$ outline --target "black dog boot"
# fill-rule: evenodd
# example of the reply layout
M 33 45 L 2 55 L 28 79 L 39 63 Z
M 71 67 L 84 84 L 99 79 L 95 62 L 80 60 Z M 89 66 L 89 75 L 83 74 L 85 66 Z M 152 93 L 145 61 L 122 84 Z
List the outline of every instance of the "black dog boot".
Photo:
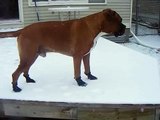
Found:
M 74 80 L 76 80 L 78 85 L 81 86 L 85 87 L 86 85 L 87 87 L 87 83 L 84 82 L 81 78 L 82 77 L 79 77 Z
M 20 92 L 22 89 L 17 86 L 17 82 L 15 83 L 12 82 L 12 87 L 14 92 Z
M 91 72 L 88 73 L 84 73 L 87 75 L 88 79 L 92 80 L 96 80 L 98 78 L 96 77 L 91 74 Z
M 30 75 L 22 75 L 26 78 L 26 82 L 29 83 L 35 83 L 35 80 L 32 79 L 28 76 Z

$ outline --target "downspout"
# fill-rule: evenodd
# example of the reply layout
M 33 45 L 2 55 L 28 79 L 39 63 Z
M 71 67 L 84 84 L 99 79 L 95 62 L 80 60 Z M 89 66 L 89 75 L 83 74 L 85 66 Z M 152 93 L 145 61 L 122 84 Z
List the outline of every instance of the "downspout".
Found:
M 160 6 L 159 9 L 159 24 L 158 33 L 160 36 Z
M 37 17 L 37 20 L 40 21 L 38 10 L 37 1 L 38 0 L 34 0 L 35 9 Z

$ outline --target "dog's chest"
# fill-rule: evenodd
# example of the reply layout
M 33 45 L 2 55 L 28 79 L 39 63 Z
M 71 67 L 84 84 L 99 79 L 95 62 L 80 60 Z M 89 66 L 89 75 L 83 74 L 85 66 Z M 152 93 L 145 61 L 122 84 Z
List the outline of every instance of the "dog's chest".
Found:
M 95 38 L 93 41 L 93 45 L 90 49 L 88 53 L 87 52 L 84 56 L 90 53 L 95 47 L 99 38 L 100 37 L 104 35 L 106 33 L 100 32 Z

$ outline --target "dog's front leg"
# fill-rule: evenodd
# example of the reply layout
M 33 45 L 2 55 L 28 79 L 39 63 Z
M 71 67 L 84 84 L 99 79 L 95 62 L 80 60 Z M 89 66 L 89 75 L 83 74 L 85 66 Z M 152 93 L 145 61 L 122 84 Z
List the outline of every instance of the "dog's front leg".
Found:
M 90 53 L 88 54 L 83 57 L 83 61 L 85 70 L 85 74 L 87 75 L 88 79 L 92 80 L 96 80 L 98 78 L 96 77 L 91 74 L 90 67 Z
M 90 53 L 88 54 L 83 57 L 83 61 L 85 72 L 85 74 L 88 74 L 90 71 Z
M 84 82 L 81 78 L 81 65 L 82 57 L 78 57 L 80 56 L 76 57 L 78 56 L 74 57 L 73 56 L 74 68 L 74 78 L 79 86 L 85 86 L 88 84 Z

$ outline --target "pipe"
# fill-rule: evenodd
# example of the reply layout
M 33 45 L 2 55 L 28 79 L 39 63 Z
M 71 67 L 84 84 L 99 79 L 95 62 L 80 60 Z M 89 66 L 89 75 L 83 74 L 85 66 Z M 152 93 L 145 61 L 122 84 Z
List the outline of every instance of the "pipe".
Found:
M 160 6 L 159 9 L 159 24 L 158 33 L 160 36 Z
M 130 30 L 130 32 L 133 36 L 138 44 L 139 44 L 145 47 L 152 48 L 150 49 L 155 49 L 157 53 L 158 52 L 160 51 L 160 48 L 153 47 L 146 44 L 141 41 L 133 32 L 133 31 Z
M 37 2 L 38 1 L 34 0 L 35 8 L 36 13 L 37 17 L 37 20 L 40 21 L 38 10 Z
M 137 36 L 138 32 L 138 24 L 139 12 L 140 5 L 139 4 L 139 0 L 136 0 L 136 20 L 135 33 Z

